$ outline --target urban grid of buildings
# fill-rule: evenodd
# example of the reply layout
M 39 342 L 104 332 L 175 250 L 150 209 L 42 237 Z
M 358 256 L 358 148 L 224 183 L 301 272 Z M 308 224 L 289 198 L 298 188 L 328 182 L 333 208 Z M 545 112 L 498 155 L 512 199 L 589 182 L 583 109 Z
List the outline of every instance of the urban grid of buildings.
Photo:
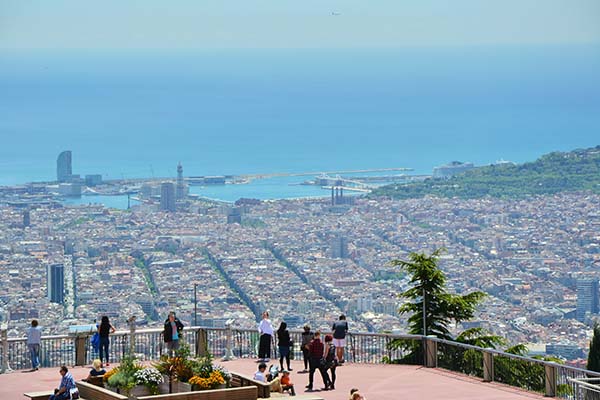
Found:
M 407 259 L 410 252 L 428 252 L 444 247 L 440 263 L 448 278 L 449 290 L 458 294 L 480 289 L 488 294 L 474 319 L 454 328 L 481 327 L 508 339 L 510 344 L 528 343 L 531 352 L 553 354 L 572 361 L 584 357 L 594 318 L 599 314 L 598 268 L 600 261 L 600 195 L 588 193 L 567 193 L 516 200 L 486 199 L 473 200 L 426 198 L 400 201 L 383 198 L 353 197 L 351 201 L 336 201 L 337 197 L 318 199 L 263 201 L 243 199 L 232 205 L 188 197 L 181 164 L 177 167 L 177 180 L 138 190 L 145 201 L 126 210 L 108 209 L 101 205 L 64 206 L 54 198 L 57 183 L 0 188 L 0 274 L 10 277 L 0 281 L 0 317 L 9 324 L 9 336 L 22 336 L 32 317 L 40 320 L 45 334 L 66 333 L 71 325 L 88 324 L 107 314 L 117 328 L 125 328 L 127 319 L 134 314 L 142 326 L 160 326 L 168 312 L 174 309 L 185 323 L 219 327 L 233 319 L 235 327 L 254 328 L 262 310 L 269 310 L 276 326 L 284 319 L 292 329 L 306 325 L 327 330 L 341 313 L 348 314 L 351 330 L 406 333 L 408 316 L 398 315 L 399 293 L 408 288 L 408 278 L 389 260 Z M 71 173 L 70 153 L 58 156 L 57 184 L 89 185 Z M 96 180 L 92 186 L 109 185 Z

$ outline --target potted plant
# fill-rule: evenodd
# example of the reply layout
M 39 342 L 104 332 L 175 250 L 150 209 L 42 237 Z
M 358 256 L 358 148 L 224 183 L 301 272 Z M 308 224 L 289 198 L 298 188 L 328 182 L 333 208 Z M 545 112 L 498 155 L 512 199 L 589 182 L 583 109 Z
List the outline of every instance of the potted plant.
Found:
M 159 361 L 153 365 L 162 374 L 166 376 L 166 380 L 169 384 L 169 393 L 174 393 L 191 391 L 191 385 L 187 382 L 193 375 L 193 370 L 195 367 L 197 362 L 193 359 L 189 359 L 189 346 L 186 344 L 182 344 L 180 348 L 175 352 L 175 356 L 171 357 L 165 354 L 161 356 Z
M 146 367 L 142 369 L 137 371 L 134 374 L 136 385 L 142 385 L 150 390 L 150 394 L 154 395 L 159 394 L 159 386 L 163 381 L 163 376 L 156 368 L 152 367 Z
M 129 396 L 131 396 L 131 391 L 136 385 L 135 373 L 144 368 L 137 363 L 135 357 L 131 356 L 125 356 L 122 360 L 120 366 L 113 369 L 105 374 L 106 381 L 109 387 L 116 388 L 119 393 L 124 393 Z
M 193 386 L 191 387 L 195 390 L 202 390 L 230 387 L 231 375 L 224 367 L 213 364 L 213 360 L 211 355 L 208 356 L 199 360 L 197 365 L 194 369 L 194 376 L 189 379 L 189 381 Z

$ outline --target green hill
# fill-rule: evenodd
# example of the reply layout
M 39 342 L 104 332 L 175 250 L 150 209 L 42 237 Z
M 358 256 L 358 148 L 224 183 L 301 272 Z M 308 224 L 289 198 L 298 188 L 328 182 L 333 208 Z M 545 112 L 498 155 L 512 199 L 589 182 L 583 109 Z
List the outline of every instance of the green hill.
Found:
M 518 165 L 508 164 L 494 165 L 479 167 L 448 179 L 427 179 L 423 181 L 402 185 L 395 184 L 384 186 L 373 191 L 372 196 L 388 196 L 399 199 L 418 198 L 428 195 L 444 197 L 478 198 L 487 196 L 508 198 L 558 193 L 564 191 L 575 191 L 588 190 L 600 194 L 600 146 L 592 148 L 575 150 L 570 152 L 555 152 L 542 156 L 538 160 Z

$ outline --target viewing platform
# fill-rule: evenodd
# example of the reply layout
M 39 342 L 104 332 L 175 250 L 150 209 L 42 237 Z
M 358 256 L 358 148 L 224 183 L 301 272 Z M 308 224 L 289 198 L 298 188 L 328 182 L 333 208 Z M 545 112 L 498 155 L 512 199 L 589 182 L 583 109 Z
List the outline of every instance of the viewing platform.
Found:
M 374 365 L 349 363 L 337 369 L 336 391 L 318 391 L 322 384 L 319 374 L 315 373 L 315 390 L 311 394 L 327 400 L 348 400 L 350 388 L 357 387 L 368 400 L 425 399 L 479 399 L 504 400 L 543 399 L 542 395 L 528 392 L 497 383 L 484 383 L 479 379 L 439 369 L 408 365 Z M 61 382 L 57 367 L 52 368 L 43 368 L 36 372 L 20 371 L 0 375 L 0 399 L 24 399 L 23 392 L 30 392 L 51 390 Z M 252 359 L 238 359 L 220 363 L 231 371 L 251 375 L 255 372 L 257 365 Z M 295 385 L 298 397 L 305 394 L 304 387 L 308 380 L 308 374 L 296 373 L 303 368 L 300 361 L 293 361 L 292 379 Z M 87 376 L 90 366 L 69 368 L 76 380 L 80 380 Z M 285 393 L 283 397 L 289 397 Z
M 336 390 L 330 391 L 319 390 L 323 385 L 319 372 L 315 374 L 314 392 L 305 393 L 304 388 L 308 381 L 308 373 L 300 373 L 302 368 L 299 331 L 290 331 L 293 342 L 292 378 L 298 395 L 309 394 L 314 398 L 329 400 L 347 399 L 351 388 L 357 387 L 369 399 L 502 399 L 511 400 L 548 397 L 575 399 L 584 398 L 586 389 L 581 386 L 580 381 L 590 377 L 600 377 L 600 374 L 556 363 L 440 339 L 431 336 L 354 333 L 347 335 L 346 363 L 337 368 Z M 0 398 L 12 399 L 23 398 L 23 393 L 51 390 L 60 382 L 59 365 L 67 365 L 77 381 L 87 376 L 92 360 L 97 357 L 92 348 L 89 333 L 42 337 L 41 352 L 41 367 L 39 371 L 29 371 L 30 363 L 25 338 L 6 338 L 4 329 L 0 344 Z M 189 327 L 184 330 L 184 339 L 194 355 L 201 357 L 210 354 L 214 356 L 214 362 L 223 365 L 228 371 L 251 377 L 257 369 L 256 347 L 258 343 L 258 331 L 228 328 Z M 165 352 L 161 329 L 137 329 L 134 324 L 129 331 L 118 331 L 111 335 L 110 358 L 112 369 L 126 355 L 132 353 L 142 362 L 149 365 Z M 272 342 L 273 356 L 268 364 L 279 365 L 274 352 L 276 345 Z

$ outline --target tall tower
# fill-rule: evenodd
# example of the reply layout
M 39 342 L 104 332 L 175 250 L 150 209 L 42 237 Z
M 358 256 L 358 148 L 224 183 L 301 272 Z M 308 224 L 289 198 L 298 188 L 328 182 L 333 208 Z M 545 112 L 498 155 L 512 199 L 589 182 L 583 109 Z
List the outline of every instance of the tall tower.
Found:
M 23 212 L 23 227 L 29 227 L 31 223 L 30 215 L 30 211 L 29 209 L 25 209 Z
M 60 153 L 57 159 L 57 182 L 68 182 L 71 180 L 72 172 L 72 152 L 69 150 Z
M 160 211 L 176 211 L 175 194 L 175 185 L 170 182 L 164 182 L 161 185 Z
M 185 186 L 183 178 L 183 168 L 181 164 L 181 162 L 180 161 L 177 167 L 177 177 L 176 196 L 176 200 L 180 200 L 185 198 Z
M 51 264 L 47 266 L 47 291 L 48 299 L 52 302 L 62 304 L 64 300 L 64 264 Z
M 347 240 L 341 232 L 336 234 L 336 235 L 331 242 L 331 258 L 348 258 L 349 254 Z
M 577 292 L 576 315 L 577 320 L 584 321 L 587 313 L 596 314 L 599 312 L 599 283 L 597 279 L 577 279 Z

